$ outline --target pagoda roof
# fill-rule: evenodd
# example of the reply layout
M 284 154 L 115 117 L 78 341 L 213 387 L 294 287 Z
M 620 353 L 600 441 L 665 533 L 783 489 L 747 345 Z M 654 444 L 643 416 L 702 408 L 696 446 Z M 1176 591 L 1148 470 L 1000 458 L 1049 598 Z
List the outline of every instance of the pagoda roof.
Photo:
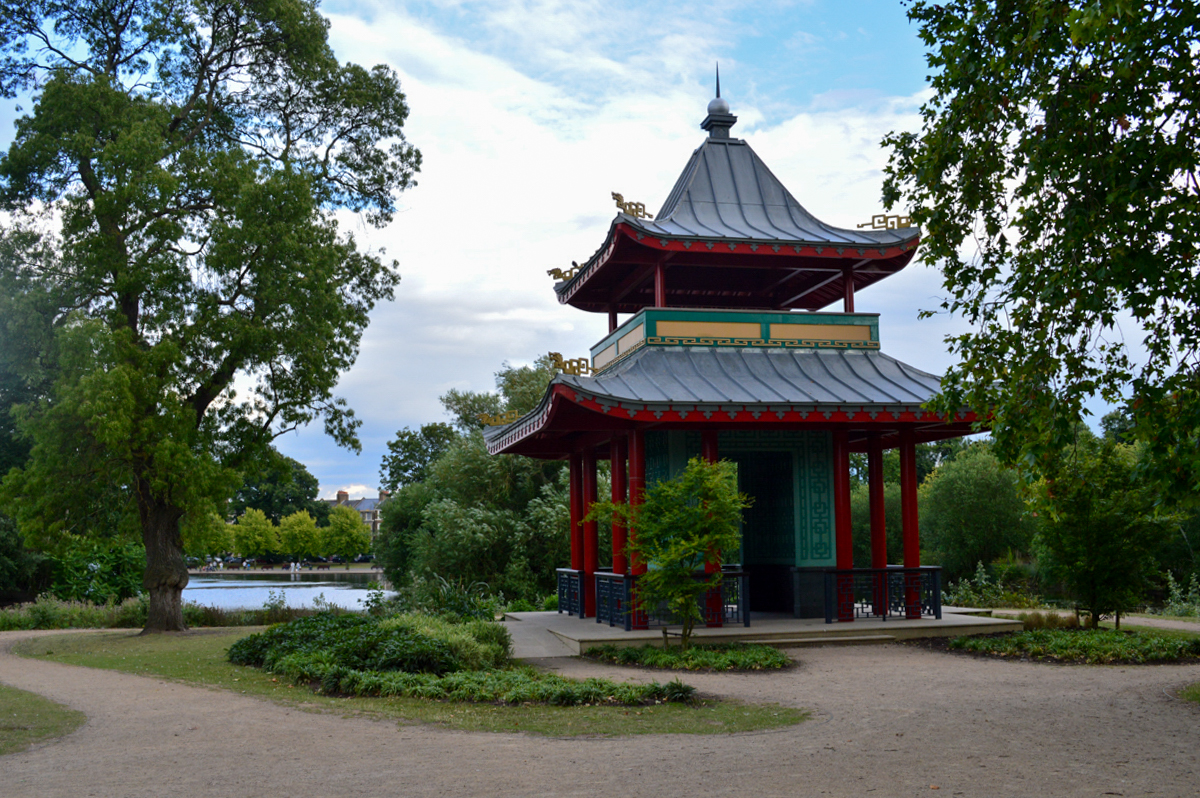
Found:
M 805 209 L 743 139 L 708 138 L 694 152 L 654 220 L 620 214 L 621 220 L 634 229 L 655 237 L 732 240 L 773 244 L 777 243 L 852 249 L 890 247 L 917 241 L 921 233 L 918 228 L 871 230 L 849 230 L 826 224 Z
M 620 430 L 648 424 L 682 426 L 717 424 L 727 428 L 749 424 L 763 426 L 848 424 L 889 434 L 902 426 L 915 427 L 920 441 L 967 435 L 976 416 L 968 413 L 950 421 L 922 409 L 940 390 L 940 378 L 908 365 L 878 351 L 854 350 L 663 347 L 643 349 L 595 376 L 557 375 L 537 408 L 508 425 L 485 428 L 484 437 L 490 452 L 551 456 L 565 455 L 561 438 L 602 430 Z
M 654 275 L 659 265 L 666 269 L 666 306 L 777 310 L 822 308 L 844 297 L 849 279 L 856 291 L 903 269 L 914 257 L 920 238 L 919 227 L 895 228 L 900 218 L 875 215 L 871 221 L 883 229 L 846 229 L 827 224 L 805 209 L 744 140 L 729 137 L 728 131 L 737 120 L 719 98 L 702 125 L 711 134 L 693 153 L 655 219 L 647 218 L 616 196 L 622 209 L 613 220 L 604 241 L 594 254 L 554 287 L 559 301 L 587 311 L 632 313 L 655 304 Z

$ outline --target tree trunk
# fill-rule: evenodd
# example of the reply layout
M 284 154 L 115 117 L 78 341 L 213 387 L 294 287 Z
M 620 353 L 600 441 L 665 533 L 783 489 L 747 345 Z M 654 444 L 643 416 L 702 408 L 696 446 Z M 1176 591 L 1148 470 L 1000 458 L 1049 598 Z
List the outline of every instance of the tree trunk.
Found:
M 146 567 L 143 584 L 149 595 L 149 612 L 143 634 L 185 630 L 182 609 L 182 592 L 189 579 L 183 551 L 180 527 L 181 510 L 166 503 L 149 498 L 149 490 L 140 491 L 139 508 L 146 554 Z M 149 485 L 141 484 L 140 488 L 147 489 Z

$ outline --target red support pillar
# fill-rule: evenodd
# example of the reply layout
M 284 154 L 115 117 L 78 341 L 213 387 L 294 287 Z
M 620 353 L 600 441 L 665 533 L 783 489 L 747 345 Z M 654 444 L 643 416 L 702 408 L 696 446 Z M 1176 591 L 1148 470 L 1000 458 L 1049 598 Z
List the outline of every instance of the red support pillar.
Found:
M 618 326 L 618 321 L 617 312 L 614 305 L 610 304 L 608 308 L 608 331 L 610 334 L 616 330 Z
M 870 433 L 868 439 L 868 482 L 872 560 L 871 568 L 885 568 L 888 563 L 885 504 L 885 489 L 883 473 L 883 454 L 882 441 L 879 433 Z
M 581 524 L 583 516 L 583 495 L 582 491 L 583 473 L 582 456 L 576 452 L 569 456 L 569 474 L 570 494 L 569 498 L 570 522 L 571 566 L 572 570 L 583 570 L 583 530 Z
M 868 463 L 867 469 L 872 559 L 871 567 L 875 569 L 886 569 L 888 562 L 887 549 L 882 439 L 878 432 L 868 433 L 867 447 Z M 888 610 L 887 581 L 887 572 L 882 570 L 873 576 L 873 609 L 877 616 L 885 616 Z
M 854 295 L 855 291 L 854 280 L 854 270 L 846 267 L 843 271 L 844 307 L 844 312 L 849 313 L 854 313 Z
M 706 625 L 710 627 L 718 627 L 723 626 L 723 603 L 720 588 L 707 593 L 705 607 L 707 619 Z M 701 434 L 701 448 L 702 458 L 709 463 L 716 463 L 719 459 L 719 439 L 717 430 L 703 430 Z M 705 572 L 710 574 L 721 571 L 721 551 L 711 551 L 709 556 L 705 563 Z
M 627 477 L 626 460 L 628 452 L 627 439 L 617 436 L 610 442 L 611 500 L 614 505 L 627 502 Z M 626 526 L 615 519 L 612 526 L 612 572 L 623 575 L 627 570 L 626 543 Z
M 629 432 L 628 443 L 628 478 L 629 502 L 632 507 L 642 505 L 645 489 L 646 473 L 644 432 L 639 428 Z M 648 629 L 648 619 L 640 607 L 635 594 L 630 609 L 633 629 Z M 629 566 L 631 575 L 636 576 L 646 573 L 646 564 L 634 553 L 630 558 Z M 635 526 L 628 530 L 630 541 L 636 541 L 637 531 Z
M 655 266 L 654 278 L 655 294 L 655 307 L 661 308 L 666 306 L 665 264 L 660 260 Z
M 853 569 L 853 556 L 850 501 L 849 449 L 848 432 L 844 430 L 835 430 L 832 434 L 833 462 L 833 479 L 836 561 L 836 568 L 840 571 Z M 839 575 L 837 583 L 837 614 L 839 622 L 851 622 L 854 618 L 852 583 L 848 577 L 844 578 Z
M 918 522 L 917 485 L 915 437 L 911 429 L 900 430 L 900 473 L 902 528 L 905 569 L 914 569 L 920 567 L 919 529 Z M 919 618 L 921 611 L 920 603 L 919 574 L 905 574 L 905 594 L 906 616 L 910 618 Z
M 595 617 L 595 596 L 594 575 L 598 569 L 598 523 L 594 520 L 585 520 L 582 525 L 583 537 L 583 567 L 584 617 Z M 583 489 L 582 493 L 583 515 L 587 514 L 598 499 L 596 450 L 588 448 L 582 454 Z

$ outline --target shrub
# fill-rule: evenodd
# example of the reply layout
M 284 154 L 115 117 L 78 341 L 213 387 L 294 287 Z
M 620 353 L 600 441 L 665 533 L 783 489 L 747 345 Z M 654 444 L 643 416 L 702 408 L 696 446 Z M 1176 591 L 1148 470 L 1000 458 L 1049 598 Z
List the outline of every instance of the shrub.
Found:
M 1029 631 L 1039 629 L 1071 629 L 1079 627 L 1079 618 L 1074 614 L 1064 615 L 1054 612 L 1032 612 L 1030 613 L 1021 613 L 1017 616 L 1024 624 L 1024 630 Z
M 542 603 L 542 611 L 557 611 L 559 608 L 559 600 L 557 594 L 551 594 L 544 599 Z
M 517 599 L 508 603 L 506 610 L 508 612 L 530 612 L 537 611 L 537 608 L 529 601 L 525 599 Z
M 503 596 L 492 596 L 488 584 L 481 582 L 466 583 L 458 580 L 450 581 L 436 573 L 427 579 L 416 579 L 408 591 L 407 601 L 415 609 L 431 614 L 442 615 L 454 620 L 465 619 L 493 620 L 503 604 Z
M 684 649 L 665 649 L 648 645 L 640 647 L 620 647 L 606 645 L 589 649 L 583 656 L 600 661 L 623 665 L 632 665 L 662 669 L 727 671 L 732 670 L 759 670 L 784 668 L 791 664 L 791 659 L 775 648 L 765 645 L 735 644 L 697 645 Z
M 1200 657 L 1200 639 L 1171 637 L 1149 633 L 1125 632 L 1113 630 L 1090 630 L 1042 629 L 992 637 L 958 637 L 950 642 L 949 648 L 1008 657 L 1020 657 L 1083 664 L 1139 663 L 1173 661 Z
M 984 563 L 978 562 L 974 578 L 967 577 L 948 587 L 944 592 L 943 602 L 952 606 L 987 608 L 1007 607 L 1032 609 L 1043 606 L 1043 600 L 1035 594 L 1026 592 L 1019 587 L 992 580 Z
M 1195 617 L 1200 616 L 1200 585 L 1195 574 L 1191 575 L 1188 591 L 1184 594 L 1182 586 L 1174 578 L 1169 571 L 1167 575 L 1168 591 L 1168 600 L 1160 612 L 1161 614 L 1186 617 Z

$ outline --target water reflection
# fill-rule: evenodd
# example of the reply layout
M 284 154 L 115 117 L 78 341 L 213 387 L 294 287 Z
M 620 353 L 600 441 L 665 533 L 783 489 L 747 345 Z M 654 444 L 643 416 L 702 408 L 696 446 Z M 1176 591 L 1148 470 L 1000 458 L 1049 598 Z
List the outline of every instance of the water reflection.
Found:
M 350 610 L 361 610 L 371 581 L 383 581 L 380 573 L 350 572 L 309 572 L 272 574 L 244 573 L 204 573 L 191 575 L 183 594 L 184 601 L 225 609 L 260 609 L 271 597 L 271 592 L 283 596 L 286 606 L 296 608 L 311 608 L 320 596 L 327 604 Z M 394 591 L 387 590 L 384 595 L 394 595 Z

